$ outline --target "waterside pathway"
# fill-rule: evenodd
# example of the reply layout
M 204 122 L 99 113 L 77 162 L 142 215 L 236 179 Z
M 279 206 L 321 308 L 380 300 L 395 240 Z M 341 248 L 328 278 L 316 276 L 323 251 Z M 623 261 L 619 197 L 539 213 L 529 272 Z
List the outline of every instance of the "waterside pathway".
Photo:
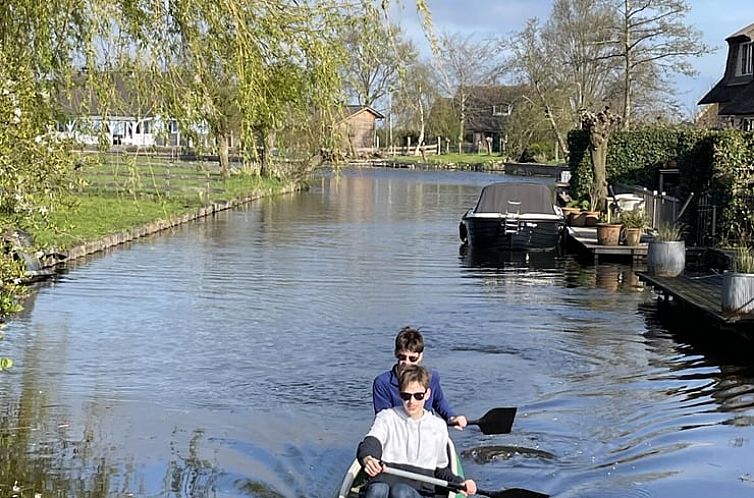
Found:
M 390 365 L 393 333 L 406 323 L 423 327 L 428 344 L 426 362 L 441 371 L 444 391 L 460 412 L 477 417 L 493 406 L 518 406 L 519 414 L 510 436 L 484 436 L 472 428 L 452 434 L 468 472 L 486 488 L 523 487 L 563 497 L 749 497 L 754 491 L 754 375 L 750 369 L 687 342 L 681 330 L 661 318 L 654 296 L 637 279 L 630 265 L 588 265 L 552 255 L 490 259 L 458 250 L 457 225 L 462 213 L 475 201 L 481 186 L 494 180 L 531 180 L 470 172 L 365 169 L 319 178 L 310 191 L 262 200 L 83 259 L 33 295 L 24 313 L 8 325 L 3 349 L 17 364 L 0 382 L 0 496 L 10 495 L 15 483 L 22 496 L 114 496 L 331 497 L 371 419 L 370 390 L 372 377 Z

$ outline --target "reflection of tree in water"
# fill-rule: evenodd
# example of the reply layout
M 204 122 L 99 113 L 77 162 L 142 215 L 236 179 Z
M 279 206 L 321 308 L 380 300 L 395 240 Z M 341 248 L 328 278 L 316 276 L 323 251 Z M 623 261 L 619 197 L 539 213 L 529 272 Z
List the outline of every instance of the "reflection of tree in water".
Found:
M 248 480 L 238 485 L 241 492 L 255 498 L 286 498 L 283 495 L 271 489 L 265 484 L 258 481 L 252 481 Z
M 6 405 L 0 420 L 0 496 L 11 496 L 10 490 L 17 485 L 21 492 L 14 495 L 23 498 L 40 494 L 44 497 L 53 496 L 68 496 L 97 498 L 111 496 L 112 492 L 126 493 L 125 489 L 117 490 L 113 489 L 113 476 L 123 471 L 110 463 L 106 457 L 94 453 L 91 439 L 86 437 L 79 441 L 68 439 L 66 427 L 59 427 L 56 433 L 37 430 L 46 427 L 45 421 L 24 416 L 23 402 L 16 406 Z
M 61 427 L 57 433 L 41 433 L 35 429 L 43 425 L 28 419 L 22 424 L 18 407 L 6 407 L 0 418 L 0 496 L 33 497 L 40 493 L 45 498 L 50 496 L 94 498 L 116 496 L 132 496 L 144 493 L 143 485 L 139 484 L 141 477 L 136 474 L 136 467 L 131 460 L 125 460 L 120 455 L 116 464 L 108 458 L 109 447 L 105 445 L 95 450 L 94 428 L 88 424 L 96 423 L 95 417 L 88 420 L 82 441 L 73 441 L 66 434 L 66 427 Z M 210 497 L 216 495 L 219 472 L 210 462 L 199 457 L 199 448 L 203 432 L 197 429 L 193 434 L 185 453 L 175 448 L 175 443 L 171 443 L 173 456 L 167 466 L 161 496 L 178 497 Z M 253 496 L 267 497 L 280 496 L 259 484 L 246 490 L 241 486 L 241 491 Z M 21 491 L 14 494 L 10 490 L 16 485 Z
M 176 497 L 206 497 L 215 496 L 218 478 L 218 471 L 210 461 L 200 458 L 199 454 L 200 444 L 204 434 L 202 430 L 195 430 L 192 434 L 185 457 L 176 446 L 175 442 L 171 442 L 171 452 L 173 456 L 168 464 L 165 480 L 165 496 Z M 172 441 L 176 441 L 176 433 L 174 429 Z
M 55 398 L 64 389 L 55 383 L 55 378 L 41 380 L 43 359 L 56 361 L 61 370 L 65 370 L 68 330 L 60 330 L 55 349 L 45 351 L 45 341 L 30 341 L 18 363 L 20 367 L 11 375 L 0 376 L 0 497 L 32 498 L 39 494 L 43 497 L 60 497 L 93 498 L 145 494 L 145 477 L 139 474 L 133 459 L 116 451 L 104 425 L 109 415 L 110 402 L 93 399 L 83 417 L 72 415 L 69 406 Z M 217 472 L 209 463 L 198 458 L 198 446 L 203 432 L 196 431 L 189 443 L 186 458 L 174 448 L 172 461 L 167 466 L 162 493 L 169 496 L 212 496 L 217 478 Z M 70 420 L 80 421 L 81 429 L 75 429 L 66 424 Z

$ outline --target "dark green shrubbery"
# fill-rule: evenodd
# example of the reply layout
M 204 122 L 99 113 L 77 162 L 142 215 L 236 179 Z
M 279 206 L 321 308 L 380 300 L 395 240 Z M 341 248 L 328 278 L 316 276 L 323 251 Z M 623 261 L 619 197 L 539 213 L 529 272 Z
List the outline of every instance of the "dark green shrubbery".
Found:
M 642 186 L 652 189 L 656 188 L 659 168 L 677 167 L 680 171 L 680 195 L 685 199 L 693 192 L 697 199 L 708 194 L 710 202 L 718 206 L 718 235 L 728 241 L 749 240 L 754 234 L 754 205 L 751 201 L 754 194 L 754 133 L 734 130 L 710 130 L 663 126 L 642 128 L 632 131 L 615 133 L 610 138 L 606 165 L 608 182 Z M 570 154 L 569 163 L 571 174 L 570 184 L 572 197 L 579 199 L 587 198 L 592 179 L 592 173 L 588 136 L 583 130 L 572 130 L 568 137 Z M 690 208 L 688 224 L 693 228 L 696 224 L 696 210 Z

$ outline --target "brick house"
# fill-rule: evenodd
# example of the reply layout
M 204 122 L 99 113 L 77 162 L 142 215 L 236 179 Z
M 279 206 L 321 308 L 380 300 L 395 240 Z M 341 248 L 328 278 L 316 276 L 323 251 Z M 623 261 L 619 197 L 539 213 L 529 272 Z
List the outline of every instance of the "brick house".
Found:
M 485 145 L 489 137 L 493 152 L 500 152 L 500 139 L 504 138 L 506 125 L 516 101 L 526 92 L 523 86 L 491 85 L 468 87 L 466 91 L 467 95 L 466 108 L 467 118 L 465 140 L 470 141 L 474 151 L 480 144 Z M 457 93 L 455 99 L 457 102 L 460 98 Z
M 754 24 L 750 24 L 727 38 L 728 52 L 725 71 L 721 80 L 699 101 L 699 105 L 717 104 L 717 126 L 732 127 L 747 130 L 754 130 Z
M 378 148 L 376 129 L 376 124 L 378 119 L 384 119 L 384 115 L 369 106 L 353 105 L 349 105 L 344 108 L 344 117 L 339 121 L 338 125 L 342 140 L 342 146 L 348 155 L 354 156 L 372 153 L 376 152 Z

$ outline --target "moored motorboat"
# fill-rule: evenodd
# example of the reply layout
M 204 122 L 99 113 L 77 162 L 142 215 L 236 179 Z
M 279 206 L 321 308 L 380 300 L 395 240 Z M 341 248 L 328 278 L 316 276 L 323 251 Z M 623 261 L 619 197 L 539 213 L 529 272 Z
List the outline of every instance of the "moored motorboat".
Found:
M 337 498 L 358 498 L 360 490 L 367 483 L 367 476 L 362 470 L 360 463 L 355 458 L 344 475 L 344 476 L 338 491 Z M 447 449 L 453 473 L 459 476 L 463 476 L 463 471 L 452 440 L 448 439 L 448 444 Z M 449 491 L 448 495 L 441 495 L 450 498 L 463 498 L 462 494 Z
M 545 185 L 536 183 L 526 183 L 501 182 L 484 186 L 475 207 L 470 209 L 463 215 L 459 228 L 459 235 L 462 241 L 476 250 L 541 251 L 555 249 L 560 242 L 565 224 L 563 212 L 554 202 L 554 196 L 550 188 Z

